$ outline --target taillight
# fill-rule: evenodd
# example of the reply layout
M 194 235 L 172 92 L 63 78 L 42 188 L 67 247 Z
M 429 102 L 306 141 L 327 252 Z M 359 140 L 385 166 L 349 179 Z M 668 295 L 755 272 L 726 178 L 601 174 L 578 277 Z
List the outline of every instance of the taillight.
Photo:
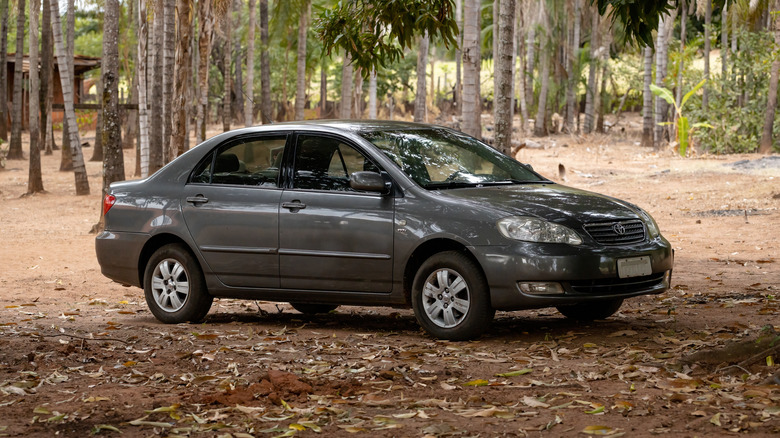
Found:
M 116 202 L 116 198 L 114 195 L 108 194 L 104 197 L 103 204 L 103 215 L 105 215 L 111 208 L 115 203 Z

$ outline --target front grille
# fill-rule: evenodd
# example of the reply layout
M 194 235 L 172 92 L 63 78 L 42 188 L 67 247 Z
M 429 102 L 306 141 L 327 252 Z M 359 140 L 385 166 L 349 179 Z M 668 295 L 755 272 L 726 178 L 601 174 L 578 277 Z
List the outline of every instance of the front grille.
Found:
M 590 224 L 586 224 L 584 228 L 595 241 L 601 244 L 614 246 L 638 243 L 645 240 L 645 228 L 643 223 L 639 220 L 627 220 L 625 221 L 616 221 Z
M 655 288 L 663 284 L 665 273 L 661 272 L 646 276 L 629 278 L 615 278 L 591 280 L 573 281 L 569 283 L 571 290 L 577 293 L 601 295 L 639 292 Z

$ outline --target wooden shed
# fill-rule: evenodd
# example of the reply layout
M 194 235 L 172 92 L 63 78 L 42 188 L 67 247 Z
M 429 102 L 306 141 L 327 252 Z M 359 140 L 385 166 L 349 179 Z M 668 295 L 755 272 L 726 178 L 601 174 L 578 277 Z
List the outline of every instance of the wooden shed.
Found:
M 74 55 L 74 103 L 82 103 L 86 95 L 84 74 L 94 69 L 100 68 L 101 62 L 101 58 L 82 55 Z M 6 58 L 7 78 L 7 95 L 8 99 L 7 104 L 8 125 L 10 127 L 13 96 L 14 79 L 15 57 L 15 53 L 9 53 Z M 23 129 L 27 129 L 29 117 L 29 59 L 28 55 L 24 55 L 23 60 Z M 58 66 L 55 60 L 53 75 L 53 103 L 60 104 L 64 103 Z M 62 111 L 54 111 L 52 115 L 53 119 L 53 123 L 61 123 L 63 116 Z

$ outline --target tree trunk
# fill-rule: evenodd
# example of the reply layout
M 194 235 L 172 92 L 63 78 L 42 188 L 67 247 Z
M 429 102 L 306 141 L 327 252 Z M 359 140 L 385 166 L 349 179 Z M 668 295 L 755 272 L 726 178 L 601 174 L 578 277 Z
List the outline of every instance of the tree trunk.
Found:
M 321 61 L 320 72 L 320 118 L 324 118 L 326 116 L 327 108 L 327 87 L 328 65 L 327 61 L 324 56 Z
M 103 118 L 104 114 L 103 111 L 98 111 L 96 119 L 96 133 L 92 157 L 88 160 L 91 162 L 103 162 L 102 128 L 103 126 Z M 102 78 L 99 78 L 96 84 L 96 96 L 102 97 L 103 91 Z M 101 70 L 104 68 L 101 61 Z
M 492 20 L 492 46 L 491 44 L 492 52 L 493 76 L 493 83 L 494 87 L 493 92 L 493 102 L 494 108 L 498 93 L 497 68 L 497 60 L 500 55 L 498 54 L 499 46 L 499 30 L 500 0 L 494 0 L 492 3 L 492 11 L 493 15 Z
M 704 77 L 708 82 L 703 86 L 702 105 L 705 115 L 708 109 L 709 95 L 710 62 L 711 43 L 712 9 L 712 0 L 705 0 L 705 27 L 704 56 Z
M 667 55 L 667 48 L 668 46 L 666 36 L 667 27 L 673 25 L 673 20 L 668 16 L 662 16 L 657 33 L 656 54 L 656 74 L 655 85 L 663 88 L 663 82 L 666 75 L 667 65 L 668 60 Z M 655 115 L 655 133 L 654 140 L 656 149 L 662 148 L 664 127 L 660 124 L 665 121 L 667 106 L 666 102 L 660 98 L 656 98 Z
M 596 123 L 596 131 L 600 133 L 606 133 L 604 125 L 607 102 L 607 97 L 606 86 L 609 70 L 606 59 L 603 64 L 600 79 L 600 83 L 598 96 L 595 102 L 595 105 L 598 109 L 598 117 Z
M 415 93 L 414 120 L 416 122 L 425 122 L 426 108 L 426 76 L 427 60 L 429 48 L 429 37 L 427 32 L 420 38 L 420 42 L 418 48 L 417 67 L 416 71 L 417 77 L 417 81 Z
M 773 129 L 776 109 L 777 105 L 778 83 L 780 72 L 780 60 L 776 59 L 772 62 L 767 105 L 762 135 L 758 152 L 764 154 L 768 154 L 772 152 L 773 138 Z M 774 13 L 774 27 L 773 31 L 775 44 L 780 46 L 780 16 Z M 776 11 L 780 8 L 780 0 L 775 0 L 772 9 Z
M 174 92 L 171 115 L 172 120 L 171 159 L 184 153 L 188 147 L 187 116 L 187 93 L 190 88 L 191 78 L 191 62 L 192 56 L 191 52 L 192 22 L 190 0 L 177 0 L 178 34 L 176 38 L 177 44 L 175 56 L 174 85 Z
M 526 74 L 527 82 L 525 86 L 525 98 L 527 105 L 531 105 L 533 101 L 534 91 L 533 92 L 534 84 L 535 48 L 536 38 L 536 29 L 538 21 L 538 17 L 534 15 L 537 8 L 541 14 L 542 2 L 531 2 L 536 4 L 536 9 L 529 9 L 529 20 L 527 20 L 528 30 L 526 46 L 527 53 L 526 58 Z
M 462 132 L 477 138 L 481 138 L 481 106 L 480 83 L 480 68 L 481 60 L 479 40 L 479 24 L 480 0 L 464 0 L 463 64 L 463 83 Z
M 53 155 L 53 137 L 51 115 L 51 109 L 53 93 L 52 79 L 53 73 L 52 67 L 53 59 L 52 37 L 51 30 L 51 12 L 47 2 L 44 1 L 42 10 L 41 31 L 41 51 L 40 55 L 41 71 L 40 83 L 41 123 L 40 133 L 42 137 L 40 147 L 45 150 L 45 155 Z
M 223 93 L 222 112 L 223 132 L 228 132 L 231 128 L 232 115 L 231 112 L 231 104 L 232 100 L 231 93 L 231 70 L 232 44 L 232 16 L 234 15 L 236 6 L 238 5 L 238 1 L 231 1 L 231 12 L 226 15 L 224 24 L 224 47 L 222 63 L 223 63 L 223 78 L 224 88 Z
M 463 0 L 455 0 L 456 8 L 455 12 L 456 16 L 456 22 L 458 27 L 459 43 L 456 47 L 455 52 L 456 69 L 455 86 L 453 93 L 453 102 L 456 114 L 461 114 L 462 106 L 462 98 L 461 94 L 462 84 L 461 80 L 462 76 L 461 70 L 462 58 L 462 34 L 463 30 L 462 15 Z
M 589 66 L 589 72 L 586 95 L 585 120 L 583 130 L 586 133 L 591 133 L 595 127 L 594 119 L 596 94 L 598 85 L 597 82 L 597 64 L 599 45 L 599 14 L 594 6 L 592 13 L 591 37 L 590 44 L 591 60 Z
M 305 79 L 306 67 L 307 37 L 309 17 L 311 9 L 311 1 L 306 0 L 302 8 L 299 20 L 297 56 L 297 67 L 295 113 L 295 120 L 304 120 L 304 111 L 306 96 L 306 77 Z
M 579 57 L 580 34 L 581 28 L 580 24 L 581 18 L 582 0 L 574 0 L 574 7 L 572 20 L 573 34 L 568 65 L 568 84 L 566 97 L 567 99 L 566 125 L 570 133 L 576 132 L 576 126 L 574 122 L 575 104 L 579 81 L 576 74 Z
M 77 127 L 74 105 L 73 82 L 70 68 L 67 64 L 67 54 L 63 43 L 63 39 L 57 0 L 49 0 L 51 9 L 53 34 L 57 59 L 60 75 L 65 111 L 65 118 L 68 122 L 70 126 Z M 76 195 L 88 195 L 90 191 L 86 170 L 82 153 L 78 129 L 70 129 L 69 134 L 70 138 L 72 159 L 74 171 Z
M 512 62 L 514 50 L 514 36 L 515 0 L 501 0 L 499 12 L 498 26 L 493 28 L 498 34 L 498 48 L 495 52 L 497 57 L 494 61 L 494 73 L 496 84 L 496 94 L 494 100 L 495 137 L 495 149 L 510 156 L 512 135 Z
M 4 141 L 8 140 L 8 128 L 7 124 L 8 116 L 8 102 L 7 89 L 8 85 L 7 68 L 5 65 L 4 68 L 0 68 L 0 138 Z M 0 52 L 4 57 L 8 52 L 7 48 L 8 28 L 9 0 L 0 0 Z
M 66 39 L 67 44 L 66 51 L 68 68 L 72 75 L 74 71 L 75 20 L 75 0 L 67 0 L 67 18 Z M 69 171 L 74 170 L 73 156 L 73 152 L 71 148 L 70 137 L 70 130 L 78 130 L 78 126 L 70 126 L 67 117 L 63 117 L 62 130 L 62 147 L 60 171 Z
M 362 98 L 363 78 L 362 71 L 359 67 L 355 72 L 354 76 L 353 99 L 353 114 L 356 119 L 361 119 L 363 115 L 363 96 Z
M 547 136 L 546 119 L 546 112 L 547 94 L 550 80 L 549 76 L 550 64 L 551 63 L 549 51 L 543 49 L 542 41 L 540 39 L 540 46 L 542 69 L 540 80 L 541 80 L 540 91 L 536 117 L 534 124 L 534 136 Z
M 30 136 L 29 151 L 29 162 L 28 185 L 27 194 L 38 193 L 44 191 L 41 170 L 40 148 L 39 144 L 40 138 L 40 124 L 39 120 L 40 102 L 40 92 L 39 73 L 37 68 L 29 68 L 29 81 L 30 85 L 29 96 L 29 130 Z M 39 30 L 38 21 L 41 8 L 40 0 L 30 0 L 29 27 L 29 66 L 37 66 L 39 61 L 38 34 Z
M 247 33 L 246 66 L 244 93 L 244 125 L 247 127 L 254 125 L 253 116 L 253 110 L 254 104 L 253 100 L 254 80 L 254 60 L 256 17 L 256 4 L 255 0 L 249 0 L 248 5 L 249 21 Z M 261 113 L 261 120 L 265 121 Z M 262 7 L 262 0 L 261 1 L 261 9 Z
M 342 83 L 341 96 L 340 119 L 350 119 L 352 115 L 351 106 L 351 102 L 353 67 L 348 53 L 345 50 L 342 69 Z
M 103 113 L 102 142 L 104 150 L 102 192 L 104 197 L 108 192 L 109 187 L 112 182 L 125 180 L 124 163 L 121 136 L 121 123 L 118 104 L 119 60 L 119 45 L 118 41 L 119 19 L 120 9 L 119 0 L 105 0 L 102 64 L 102 76 L 103 90 L 101 102 L 101 109 Z
M 199 38 L 198 39 L 199 59 L 198 76 L 198 90 L 199 92 L 196 119 L 201 123 L 196 142 L 198 144 L 205 140 L 206 136 L 206 128 L 208 124 L 208 114 L 206 111 L 208 104 L 208 95 L 209 63 L 213 40 L 214 30 L 218 12 L 214 9 L 214 5 L 212 1 L 199 1 L 198 6 Z
M 138 33 L 138 57 L 137 62 L 139 66 L 138 71 L 138 94 L 139 134 L 138 139 L 140 155 L 141 171 L 141 177 L 146 179 L 150 174 L 150 141 L 148 105 L 147 93 L 148 89 L 148 65 L 149 57 L 147 53 L 148 41 L 148 23 L 146 2 L 139 2 L 138 12 L 139 14 Z
M 676 86 L 676 95 L 675 102 L 678 108 L 680 107 L 683 94 L 683 84 L 684 58 L 686 38 L 686 33 L 687 11 L 686 0 L 681 0 L 681 23 L 680 46 L 680 56 L 677 75 Z M 675 119 L 678 117 L 675 114 Z
M 528 18 L 522 6 L 516 8 L 519 12 L 518 37 L 519 42 L 518 47 L 519 56 L 520 60 L 519 65 L 519 71 L 517 75 L 517 93 L 519 97 L 519 103 L 521 114 L 521 124 L 520 126 L 522 134 L 526 132 L 529 116 L 526 98 L 526 80 L 527 74 L 525 68 L 526 63 L 524 62 L 525 46 L 526 44 L 524 36 L 527 25 L 526 23 Z
M 373 120 L 377 118 L 377 74 L 376 69 L 373 69 L 370 75 L 369 84 L 369 119 Z
M 725 81 L 728 69 L 728 3 L 726 2 L 722 10 L 721 17 L 721 77 L 723 84 L 723 90 L 725 93 L 727 85 Z
M 162 159 L 163 165 L 170 161 L 173 157 L 171 153 L 172 119 L 171 115 L 174 90 L 175 43 L 175 28 L 176 24 L 175 9 L 175 0 L 164 0 L 163 15 L 163 72 L 162 87 L 163 99 L 162 118 L 163 122 L 162 137 Z
M 653 114 L 652 109 L 653 95 L 650 88 L 652 81 L 653 50 L 650 46 L 643 49 L 644 62 L 643 93 L 643 107 L 642 111 L 643 119 L 643 128 L 641 142 L 641 147 L 651 147 L 653 144 Z
M 243 107 L 244 103 L 243 98 L 244 94 L 243 85 L 244 83 L 242 70 L 243 60 L 240 42 L 240 38 L 237 38 L 234 42 L 233 67 L 234 69 L 234 81 L 233 83 L 235 90 L 234 94 L 235 98 L 232 104 L 232 113 L 236 118 L 237 120 L 244 121 L 244 114 Z
M 11 160 L 24 159 L 21 135 L 22 135 L 23 113 L 23 60 L 24 48 L 25 10 L 25 0 L 17 0 L 18 11 L 17 12 L 17 22 L 16 47 L 13 91 L 11 135 L 9 149 L 7 153 L 7 159 Z
M 132 62 L 132 70 L 128 67 L 126 70 L 126 75 L 132 75 L 131 78 L 127 78 L 130 82 L 129 95 L 126 102 L 137 105 L 137 86 L 138 73 L 137 50 L 137 45 L 129 44 L 126 55 L 128 59 L 126 60 Z M 123 149 L 130 149 L 135 147 L 135 142 L 138 132 L 138 111 L 128 110 L 124 121 L 125 127 L 123 138 Z M 122 37 L 127 39 L 129 35 L 137 35 L 137 28 L 138 16 L 135 12 L 136 2 L 130 2 L 127 9 L 128 17 L 128 24 Z M 140 164 L 137 160 L 135 164 L 138 171 L 134 174 L 140 175 Z
M 263 124 L 273 123 L 273 115 L 271 97 L 271 82 L 270 65 L 269 42 L 268 0 L 259 0 L 260 17 L 261 47 L 260 59 L 261 77 L 261 119 Z

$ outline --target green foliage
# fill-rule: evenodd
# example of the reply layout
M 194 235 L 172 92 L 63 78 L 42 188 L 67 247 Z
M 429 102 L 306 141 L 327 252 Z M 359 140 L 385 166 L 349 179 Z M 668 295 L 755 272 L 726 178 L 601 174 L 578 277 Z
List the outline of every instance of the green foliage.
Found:
M 647 1 L 643 0 L 591 0 L 591 4 L 597 3 L 599 14 L 606 15 L 608 6 L 612 6 L 611 15 L 613 23 L 619 21 L 625 30 L 625 42 L 635 41 L 638 45 L 653 47 L 653 31 L 657 30 L 661 14 L 666 14 L 677 5 L 670 0 Z
M 454 15 L 454 0 L 341 0 L 332 8 L 323 10 L 315 24 L 320 38 L 328 55 L 336 51 L 346 50 L 355 66 L 361 68 L 365 78 L 374 67 L 388 65 L 404 56 L 404 50 L 410 49 L 416 44 L 417 38 L 426 32 L 431 36 L 431 40 L 446 46 L 456 45 L 458 30 Z
M 709 92 L 709 105 L 706 111 L 699 105 L 697 96 L 692 99 L 689 114 L 692 120 L 709 121 L 713 127 L 706 131 L 700 131 L 694 134 L 698 143 L 707 151 L 718 154 L 755 152 L 759 146 L 766 110 L 770 68 L 775 55 L 772 33 L 767 32 L 743 32 L 738 35 L 740 49 L 737 53 L 730 52 L 729 62 L 731 67 L 725 78 L 715 74 L 707 85 Z M 776 117 L 773 128 L 773 138 L 780 138 L 780 118 Z
M 689 137 L 692 130 L 698 128 L 707 127 L 711 128 L 712 126 L 705 122 L 695 123 L 691 125 L 687 116 L 683 115 L 683 108 L 688 100 L 700 89 L 705 85 L 707 79 L 703 79 L 692 89 L 682 97 L 680 105 L 678 107 L 671 90 L 663 87 L 659 87 L 654 84 L 650 84 L 651 91 L 657 96 L 663 99 L 669 104 L 674 106 L 676 114 L 675 120 L 677 135 L 677 139 L 679 146 L 679 154 L 685 157 L 689 143 Z

